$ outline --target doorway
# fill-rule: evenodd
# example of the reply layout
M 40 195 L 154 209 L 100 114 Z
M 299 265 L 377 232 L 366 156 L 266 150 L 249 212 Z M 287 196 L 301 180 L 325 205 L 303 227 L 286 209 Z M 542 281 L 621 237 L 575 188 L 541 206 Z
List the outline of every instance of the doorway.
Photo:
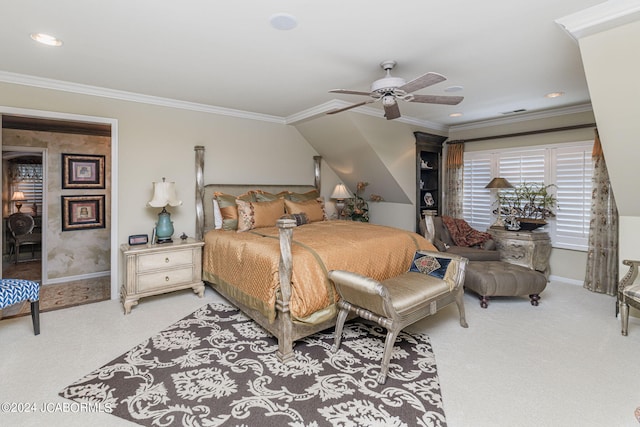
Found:
M 2 169 L 3 173 L 2 186 L 2 208 L 3 218 L 2 241 L 2 265 L 3 277 L 16 277 L 41 282 L 44 269 L 43 265 L 44 230 L 43 211 L 45 192 L 43 191 L 45 179 L 46 150 L 32 147 L 3 147 L 2 154 Z
M 116 125 L 116 120 L 56 113 L 0 107 L 2 122 L 2 147 L 7 156 L 17 156 L 22 150 L 40 153 L 42 166 L 42 206 L 25 201 L 21 203 L 21 212 L 36 212 L 40 219 L 42 238 L 39 253 L 32 254 L 30 250 L 21 251 L 18 264 L 9 247 L 3 260 L 7 268 L 26 268 L 27 258 L 34 254 L 41 266 L 41 277 L 40 308 L 44 311 L 105 300 L 113 297 L 114 282 L 117 278 L 117 264 L 114 260 L 115 235 L 117 230 L 115 212 L 117 204 L 112 202 L 116 196 L 115 169 L 114 159 L 118 157 L 113 129 Z M 105 226 L 100 229 L 68 232 L 61 229 L 62 211 L 61 197 L 82 197 L 88 192 L 102 195 L 111 209 L 106 210 Z M 105 188 L 91 190 L 62 188 L 60 172 L 62 165 L 61 157 L 63 153 L 83 154 L 103 157 L 105 165 L 101 172 L 107 177 Z M 5 195 L 3 202 L 3 214 L 8 215 L 11 210 L 18 210 L 12 195 Z M 25 310 L 13 307 L 19 310 L 2 312 L 2 317 L 25 314 Z M 3 164 L 2 185 L 8 182 Z M 11 253 L 13 262 L 7 265 L 7 259 Z M 2 277 L 9 277 L 6 271 L 2 271 Z

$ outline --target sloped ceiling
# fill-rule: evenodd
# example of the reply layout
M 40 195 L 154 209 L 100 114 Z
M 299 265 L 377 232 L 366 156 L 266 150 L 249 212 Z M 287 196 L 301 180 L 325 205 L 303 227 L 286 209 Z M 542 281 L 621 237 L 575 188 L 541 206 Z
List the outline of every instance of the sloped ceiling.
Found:
M 354 193 L 358 182 L 363 181 L 369 183 L 363 196 L 368 199 L 372 194 L 382 196 L 385 202 L 412 204 L 415 200 L 415 169 L 405 167 L 415 163 L 415 139 L 413 135 L 413 128 L 405 124 L 384 122 L 372 117 L 355 113 L 345 113 L 340 115 L 319 117 L 296 125 L 297 129 L 330 166 L 347 187 Z

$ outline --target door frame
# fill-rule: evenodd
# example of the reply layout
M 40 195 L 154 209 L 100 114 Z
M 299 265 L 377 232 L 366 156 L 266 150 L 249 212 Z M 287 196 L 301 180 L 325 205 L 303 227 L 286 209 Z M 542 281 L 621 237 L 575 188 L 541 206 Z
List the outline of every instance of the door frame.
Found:
M 43 231 L 46 230 L 46 225 L 48 222 L 48 209 L 45 208 L 48 206 L 48 196 L 47 191 L 45 191 L 48 178 L 48 165 L 47 161 L 48 157 L 48 148 L 26 146 L 0 145 L 0 148 L 3 153 L 6 151 L 11 152 L 19 152 L 40 153 L 42 157 L 42 175 L 43 179 L 42 184 L 42 200 L 41 219 L 43 226 Z M 47 258 L 44 256 L 47 252 L 47 242 L 46 233 L 42 232 L 41 235 L 41 281 L 44 285 L 47 281 Z
M 118 164 L 117 160 L 118 156 L 118 119 L 83 115 L 39 110 L 18 108 L 5 106 L 0 105 L 0 117 L 3 115 L 16 115 L 26 117 L 45 119 L 53 119 L 88 123 L 107 124 L 111 125 L 111 213 L 110 248 L 111 252 L 110 261 L 110 289 L 111 299 L 115 299 L 119 298 L 118 275 L 119 246 L 118 244 Z M 42 254 L 44 269 L 45 245 L 45 240 L 43 240 L 43 249 Z M 0 148 L 4 149 L 0 133 Z M 43 270 L 43 281 L 46 276 Z M 45 220 L 43 211 L 43 221 Z

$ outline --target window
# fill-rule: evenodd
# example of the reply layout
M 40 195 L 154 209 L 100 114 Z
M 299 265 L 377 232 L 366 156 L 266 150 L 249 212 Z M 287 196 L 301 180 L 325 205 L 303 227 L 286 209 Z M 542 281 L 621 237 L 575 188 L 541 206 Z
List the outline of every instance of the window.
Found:
M 22 203 L 21 213 L 31 213 L 34 202 L 37 207 L 37 212 L 42 212 L 42 164 L 31 164 L 13 163 L 10 168 L 10 191 L 12 196 L 16 192 L 22 192 L 24 199 Z M 11 213 L 18 212 L 15 202 L 11 202 Z
M 491 212 L 497 208 L 495 191 L 484 188 L 491 178 L 499 176 L 505 178 L 514 185 L 524 182 L 536 182 L 557 185 L 551 188 L 557 198 L 556 217 L 549 219 L 546 230 L 550 235 L 554 247 L 586 251 L 589 229 L 591 198 L 591 182 L 593 171 L 591 156 L 592 141 L 581 142 L 549 146 L 539 146 L 530 149 L 524 148 L 474 152 L 465 153 L 464 163 L 463 204 L 463 216 L 472 227 L 483 230 L 489 227 L 496 218 Z

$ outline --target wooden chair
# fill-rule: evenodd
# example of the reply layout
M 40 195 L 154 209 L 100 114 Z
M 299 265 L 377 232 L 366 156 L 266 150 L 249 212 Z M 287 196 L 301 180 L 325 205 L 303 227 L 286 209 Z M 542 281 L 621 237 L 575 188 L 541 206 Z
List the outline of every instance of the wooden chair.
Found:
M 11 235 L 9 241 L 13 246 L 13 251 L 15 255 L 15 262 L 17 265 L 19 258 L 20 250 L 22 246 L 31 246 L 32 254 L 32 258 L 35 258 L 35 250 L 39 244 L 41 246 L 41 233 L 34 233 L 33 231 L 35 224 L 33 217 L 27 214 L 21 213 L 14 213 L 8 217 L 7 225 Z
M 623 260 L 623 264 L 631 267 L 624 277 L 620 280 L 618 291 L 618 301 L 622 327 L 621 332 L 624 337 L 628 334 L 629 304 L 640 310 L 640 284 L 634 284 L 635 279 L 637 278 L 640 261 L 628 260 Z
M 29 300 L 31 303 L 31 314 L 34 332 L 35 336 L 40 334 L 39 312 L 39 292 L 40 286 L 38 282 L 19 279 L 0 279 L 0 315 L 2 309 L 8 306 Z
M 329 272 L 329 277 L 333 282 L 341 298 L 338 304 L 340 309 L 335 330 L 335 340 L 331 351 L 336 352 L 340 345 L 344 323 L 349 312 L 377 323 L 387 329 L 385 344 L 380 373 L 377 380 L 381 385 L 385 382 L 395 341 L 399 332 L 407 326 L 423 318 L 436 313 L 441 308 L 453 302 L 457 303 L 461 327 L 468 327 L 465 317 L 463 297 L 463 286 L 465 275 L 465 270 L 468 260 L 457 255 L 426 251 L 418 251 L 414 264 L 419 254 L 432 258 L 447 266 L 440 269 L 438 275 L 412 271 L 380 282 L 356 273 L 342 270 L 333 270 Z

